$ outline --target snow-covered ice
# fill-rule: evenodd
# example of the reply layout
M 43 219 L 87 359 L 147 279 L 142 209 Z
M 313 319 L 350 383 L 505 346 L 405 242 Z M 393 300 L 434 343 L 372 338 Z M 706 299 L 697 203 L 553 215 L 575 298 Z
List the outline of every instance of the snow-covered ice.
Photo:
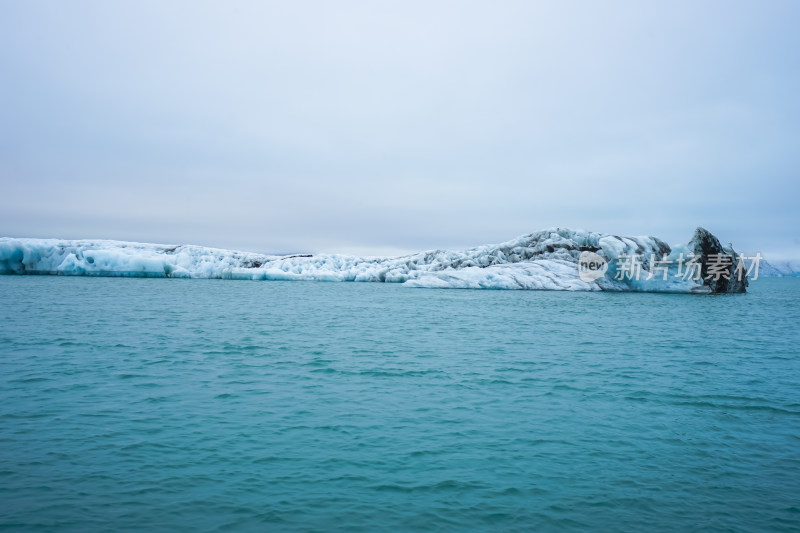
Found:
M 191 245 L 164 245 L 104 240 L 71 240 L 16 238 L 0 238 L 0 273 L 148 277 L 385 282 L 401 283 L 408 287 L 510 289 L 538 289 L 584 291 L 649 291 L 690 292 L 705 291 L 695 281 L 670 274 L 666 281 L 660 276 L 648 276 L 646 260 L 642 278 L 617 280 L 614 275 L 618 270 L 617 258 L 624 255 L 667 257 L 673 260 L 688 250 L 687 245 L 671 247 L 655 237 L 622 237 L 577 230 L 555 228 L 521 236 L 500 244 L 481 246 L 458 252 L 437 250 L 396 257 L 358 257 L 334 254 L 277 256 L 225 250 Z M 587 251 L 595 252 L 608 261 L 608 272 L 595 280 L 585 281 L 579 276 L 578 261 L 580 254 Z
M 767 277 L 800 277 L 800 260 L 790 260 L 774 261 L 770 260 L 769 262 L 763 260 L 761 263 L 760 275 Z

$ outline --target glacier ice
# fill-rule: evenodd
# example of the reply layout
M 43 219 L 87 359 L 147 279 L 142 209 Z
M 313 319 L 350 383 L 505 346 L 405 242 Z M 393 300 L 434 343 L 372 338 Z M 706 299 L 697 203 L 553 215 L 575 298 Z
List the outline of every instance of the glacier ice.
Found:
M 760 274 L 765 277 L 800 277 L 800 260 L 784 260 L 774 261 L 770 260 L 769 262 L 765 261 L 761 261 L 761 267 Z
M 104 240 L 75 240 L 12 238 L 0 238 L 0 274 L 36 274 L 149 277 L 384 282 L 401 283 L 409 287 L 495 289 L 537 289 L 583 291 L 713 292 L 712 288 L 696 281 L 675 276 L 649 276 L 646 261 L 641 279 L 616 279 L 619 269 L 618 258 L 627 255 L 655 256 L 673 259 L 697 247 L 699 227 L 692 242 L 687 245 L 671 247 L 655 237 L 625 237 L 561 228 L 555 228 L 518 237 L 499 244 L 481 246 L 458 252 L 435 250 L 397 257 L 358 257 L 334 254 L 277 256 L 225 250 L 191 245 L 164 245 Z M 608 272 L 597 279 L 587 281 L 579 275 L 578 258 L 588 250 L 608 260 Z

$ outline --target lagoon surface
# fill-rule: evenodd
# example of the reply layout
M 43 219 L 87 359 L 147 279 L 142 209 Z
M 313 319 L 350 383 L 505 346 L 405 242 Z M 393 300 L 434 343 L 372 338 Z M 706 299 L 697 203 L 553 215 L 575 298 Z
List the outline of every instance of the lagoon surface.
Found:
M 18 531 L 395 531 L 573 531 L 800 531 L 800 279 L 759 279 L 746 295 L 709 295 L 414 289 L 393 284 L 0 276 L 0 528 Z

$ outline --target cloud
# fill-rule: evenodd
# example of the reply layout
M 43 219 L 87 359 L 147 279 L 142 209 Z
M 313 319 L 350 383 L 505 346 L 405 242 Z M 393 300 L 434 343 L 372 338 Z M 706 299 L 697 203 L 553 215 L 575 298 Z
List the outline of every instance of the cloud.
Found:
M 798 87 L 798 38 L 792 24 L 800 9 L 792 2 L 763 5 L 720 3 L 651 5 L 632 2 L 590 3 L 338 2 L 334 4 L 246 2 L 79 2 L 6 3 L 0 9 L 0 67 L 4 73 L 0 112 L 0 234 L 25 236 L 92 237 L 195 243 L 267 251 L 409 250 L 480 245 L 559 224 L 619 234 L 654 234 L 675 242 L 687 240 L 696 225 L 703 225 L 744 249 L 799 256 L 797 196 Z

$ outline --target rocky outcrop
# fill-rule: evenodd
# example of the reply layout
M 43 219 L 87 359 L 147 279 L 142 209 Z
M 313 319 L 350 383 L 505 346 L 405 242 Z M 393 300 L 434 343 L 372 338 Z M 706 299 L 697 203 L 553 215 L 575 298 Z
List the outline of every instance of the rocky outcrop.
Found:
M 716 237 L 704 228 L 698 226 L 689 244 L 689 248 L 693 251 L 697 260 L 701 265 L 701 276 L 703 285 L 709 288 L 712 293 L 745 293 L 748 282 L 746 272 L 737 272 L 738 256 L 732 247 L 724 247 Z

